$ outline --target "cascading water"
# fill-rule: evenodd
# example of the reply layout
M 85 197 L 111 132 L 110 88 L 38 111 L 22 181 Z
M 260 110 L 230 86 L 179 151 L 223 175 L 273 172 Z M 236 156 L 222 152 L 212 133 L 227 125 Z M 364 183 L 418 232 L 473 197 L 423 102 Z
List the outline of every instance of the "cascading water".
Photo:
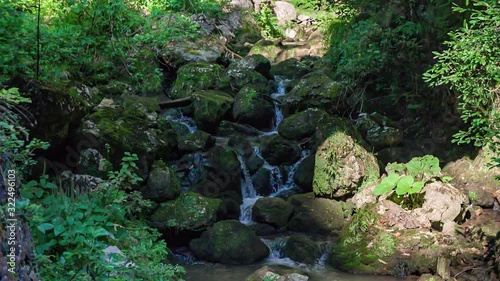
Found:
M 277 78 L 277 86 L 276 93 L 274 93 L 270 96 L 274 99 L 273 100 L 275 114 L 275 118 L 272 130 L 272 132 L 276 133 L 277 131 L 278 126 L 283 119 L 283 114 L 279 105 L 277 101 L 278 98 L 285 95 L 286 93 L 286 82 L 288 81 L 280 78 Z
M 173 122 L 173 123 L 181 125 L 185 127 L 190 132 L 188 133 L 193 133 L 197 131 L 197 127 L 195 122 L 191 117 L 185 116 L 183 115 L 181 109 L 176 109 L 178 110 L 175 110 L 174 114 L 169 114 L 165 116 L 166 120 Z

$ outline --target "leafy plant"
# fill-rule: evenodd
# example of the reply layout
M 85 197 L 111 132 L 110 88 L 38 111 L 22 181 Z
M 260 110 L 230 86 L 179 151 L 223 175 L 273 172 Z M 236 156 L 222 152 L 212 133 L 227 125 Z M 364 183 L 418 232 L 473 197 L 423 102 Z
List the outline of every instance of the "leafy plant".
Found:
M 30 221 L 31 228 L 37 230 L 32 233 L 36 246 L 37 258 L 42 266 L 42 278 L 49 280 L 126 280 L 178 280 L 184 272 L 182 268 L 168 264 L 166 257 L 168 253 L 165 243 L 158 240 L 160 236 L 156 231 L 148 227 L 145 222 L 137 219 L 136 215 L 144 208 L 150 207 L 150 202 L 146 200 L 137 192 L 127 193 L 132 183 L 140 179 L 135 173 L 137 154 L 126 153 L 122 160 L 121 171 L 110 172 L 108 179 L 92 192 L 84 192 L 75 196 L 69 196 L 63 189 L 73 189 L 71 185 L 57 186 L 49 181 L 47 176 L 43 176 L 39 181 L 31 181 L 23 185 L 20 193 L 28 202 L 25 212 Z M 110 246 L 116 246 L 124 251 L 127 260 L 136 265 L 128 268 L 123 263 L 114 263 L 104 259 L 104 249 Z
M 269 3 L 262 2 L 260 8 L 261 8 L 259 12 L 254 12 L 253 15 L 255 20 L 260 27 L 262 36 L 266 38 L 272 39 L 283 38 L 283 32 L 278 26 L 278 20 L 271 8 Z
M 420 193 L 426 183 L 439 176 L 441 171 L 439 164 L 439 159 L 431 155 L 427 155 L 422 157 L 414 157 L 412 160 L 405 164 L 397 163 L 391 163 L 386 166 L 387 177 L 383 178 L 379 184 L 377 184 L 374 190 L 374 194 L 378 196 L 395 191 L 396 196 L 393 198 L 399 203 L 411 208 L 416 207 L 421 202 Z M 452 179 L 449 177 L 441 177 L 440 179 L 445 182 L 446 182 Z

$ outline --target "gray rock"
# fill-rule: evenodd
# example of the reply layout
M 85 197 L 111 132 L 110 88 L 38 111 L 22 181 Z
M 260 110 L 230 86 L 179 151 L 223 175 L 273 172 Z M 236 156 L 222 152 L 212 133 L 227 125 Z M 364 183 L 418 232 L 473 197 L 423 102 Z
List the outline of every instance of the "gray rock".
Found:
M 257 222 L 261 223 L 265 223 L 277 228 L 282 228 L 286 226 L 293 212 L 293 208 L 291 204 L 283 199 L 279 198 L 268 197 L 264 197 L 257 200 L 252 209 L 252 219 Z
M 264 141 L 262 151 L 262 155 L 267 162 L 272 165 L 290 165 L 296 162 L 300 159 L 300 147 L 293 142 L 285 139 L 278 135 L 273 135 Z
M 274 7 L 273 9 L 276 16 L 278 20 L 278 24 L 282 25 L 289 21 L 294 20 L 297 18 L 297 12 L 295 8 L 291 3 L 283 1 L 277 1 L 274 3 Z
M 181 190 L 181 183 L 174 171 L 160 161 L 155 162 L 151 171 L 148 177 L 147 184 L 141 191 L 144 197 L 144 198 L 152 200 L 159 203 L 163 202 L 177 198 L 180 194 Z

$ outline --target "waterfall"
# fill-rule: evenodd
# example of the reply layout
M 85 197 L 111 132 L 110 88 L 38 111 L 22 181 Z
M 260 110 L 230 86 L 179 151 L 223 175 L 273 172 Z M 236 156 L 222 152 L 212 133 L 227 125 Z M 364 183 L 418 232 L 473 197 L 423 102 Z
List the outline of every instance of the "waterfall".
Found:
M 272 133 L 276 133 L 277 131 L 278 126 L 284 118 L 283 115 L 281 108 L 278 103 L 277 99 L 282 96 L 286 95 L 286 82 L 289 80 L 285 80 L 280 78 L 276 78 L 277 83 L 277 87 L 276 92 L 271 95 L 273 99 L 274 108 L 275 114 L 275 119 L 272 128 Z
M 186 127 L 189 132 L 189 133 L 193 133 L 197 131 L 197 127 L 195 122 L 191 117 L 185 116 L 183 114 L 181 110 L 177 109 L 174 114 L 168 114 L 165 118 L 165 119 L 174 123 L 179 124 L 185 127 Z
M 253 223 L 252 218 L 252 208 L 256 201 L 261 197 L 256 195 L 256 191 L 253 185 L 252 179 L 250 173 L 242 156 L 238 154 L 238 160 L 239 160 L 243 176 L 241 182 L 243 201 L 242 205 L 240 207 L 240 212 L 241 210 L 239 221 L 245 224 L 249 224 Z

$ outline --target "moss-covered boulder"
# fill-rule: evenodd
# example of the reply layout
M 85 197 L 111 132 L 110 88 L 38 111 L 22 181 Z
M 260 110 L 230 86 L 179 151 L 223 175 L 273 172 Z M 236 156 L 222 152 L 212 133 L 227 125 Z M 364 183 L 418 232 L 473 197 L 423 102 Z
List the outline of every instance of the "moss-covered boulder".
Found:
M 152 200 L 156 202 L 163 202 L 177 198 L 181 192 L 181 183 L 176 174 L 173 170 L 169 168 L 166 164 L 161 161 L 156 161 L 153 166 L 150 172 L 147 180 L 147 184 L 141 191 L 144 198 Z
M 285 245 L 284 250 L 284 255 L 289 258 L 297 262 L 309 264 L 315 264 L 321 256 L 321 248 L 319 244 L 310 238 L 305 235 L 301 234 L 296 234 L 289 237 Z
M 278 135 L 273 135 L 264 140 L 262 151 L 262 155 L 267 162 L 272 165 L 290 165 L 296 162 L 300 159 L 301 154 L 299 146 L 293 142 L 285 139 Z
M 293 195 L 286 200 L 293 205 L 294 211 L 293 215 L 288 224 L 288 229 L 306 233 L 317 234 L 331 234 L 342 229 L 351 212 L 351 206 L 345 202 L 321 198 L 315 198 L 314 193 L 305 193 L 307 194 Z
M 340 197 L 353 194 L 359 189 L 377 180 L 379 176 L 379 167 L 376 158 L 351 137 L 342 132 L 335 132 L 317 149 L 315 160 L 315 168 L 313 182 L 313 189 L 315 194 L 319 196 Z
M 80 145 L 84 143 L 90 147 L 96 149 L 102 154 L 108 156 L 115 169 L 118 169 L 125 151 L 137 154 L 139 158 L 137 174 L 144 179 L 147 177 L 149 168 L 155 159 L 171 160 L 177 158 L 177 136 L 168 122 L 154 114 L 149 115 L 136 108 L 137 105 L 131 108 L 125 108 L 121 106 L 114 107 L 105 107 L 85 118 L 77 136 L 75 141 Z
M 325 75 L 319 72 L 314 72 L 306 75 L 299 82 L 282 100 L 282 110 L 284 115 L 288 116 L 294 113 L 310 108 L 320 108 L 332 114 L 337 113 L 343 109 L 343 103 L 344 91 L 342 86 L 338 83 L 332 80 Z
M 158 229 L 163 232 L 170 230 L 180 231 L 178 230 L 202 231 L 213 225 L 217 220 L 224 208 L 222 200 L 218 199 L 213 199 L 207 198 L 199 194 L 191 192 L 188 192 L 183 194 L 174 201 L 169 201 L 161 204 L 161 206 L 149 217 L 150 225 Z
M 191 190 L 211 198 L 217 197 L 218 198 L 229 192 L 234 192 L 238 195 L 238 199 L 241 200 L 241 165 L 234 150 L 230 148 L 226 148 L 219 146 L 215 146 L 208 151 L 203 157 L 203 162 L 206 172 L 206 179 L 192 187 Z
M 235 97 L 235 100 L 233 108 L 233 117 L 237 122 L 248 124 L 259 129 L 270 127 L 272 117 L 274 116 L 274 110 L 273 103 L 264 97 L 269 94 L 268 88 L 264 86 L 252 85 L 248 85 L 243 87 Z
M 295 58 L 291 58 L 283 61 L 277 64 L 273 65 L 271 70 L 272 74 L 288 79 L 298 79 L 311 72 L 311 68 L 306 64 L 301 62 Z
M 341 117 L 335 116 L 331 116 L 331 118 L 325 119 L 324 118 L 324 122 L 317 124 L 317 128 L 313 136 L 314 140 L 313 146 L 313 150 L 315 150 L 324 143 L 326 139 L 336 132 L 344 132 L 348 135 L 352 137 L 357 141 L 363 144 L 364 148 L 369 146 L 365 145 L 361 134 L 352 123 L 349 119 Z
M 203 90 L 211 90 L 227 88 L 229 80 L 225 76 L 225 69 L 220 65 L 211 63 L 193 62 L 180 67 L 177 73 L 177 77 L 172 87 L 170 94 L 174 99 L 188 97 L 193 92 Z
M 311 154 L 302 160 L 293 176 L 294 181 L 303 191 L 310 192 L 312 191 L 312 186 L 314 174 L 315 162 L 315 155 Z
M 329 121 L 331 118 L 325 111 L 318 109 L 314 108 L 310 108 L 295 114 L 291 115 L 286 118 L 279 124 L 278 129 L 279 134 L 283 137 L 287 139 L 294 140 L 301 140 L 314 134 L 319 124 L 321 124 Z
M 267 78 L 271 78 L 270 71 L 271 67 L 271 63 L 270 62 L 267 58 L 260 54 L 255 54 L 243 58 L 239 60 L 238 60 L 229 66 L 229 68 L 250 69 L 255 71 Z
M 398 145 L 402 141 L 403 137 L 403 132 L 397 128 L 395 122 L 386 117 L 375 112 L 371 114 L 361 113 L 356 121 L 356 125 L 359 129 L 370 145 L 371 145 L 377 149 L 381 149 Z
M 249 55 L 259 54 L 262 55 L 268 59 L 272 62 L 276 62 L 277 59 L 279 55 L 283 52 L 283 48 L 279 45 L 279 41 L 277 40 L 270 40 L 262 39 L 255 43 L 250 50 L 248 54 Z
M 179 137 L 178 142 L 178 147 L 181 152 L 189 153 L 199 151 L 205 151 L 214 146 L 215 144 L 215 139 L 209 134 L 203 131 L 199 130 L 198 131 L 184 135 Z
M 265 197 L 257 200 L 252 209 L 252 218 L 255 222 L 264 223 L 268 224 L 277 228 L 285 228 L 293 212 L 293 208 L 291 204 L 283 199 L 274 197 Z
M 193 102 L 194 114 L 194 119 L 198 127 L 203 130 L 210 132 L 214 130 L 222 119 L 229 111 L 233 103 L 233 98 L 229 95 L 223 92 L 209 90 L 207 91 L 198 91 L 191 94 Z
M 245 86 L 248 85 L 263 84 L 267 83 L 267 79 L 261 74 L 254 70 L 246 68 L 240 67 L 235 67 L 231 68 L 227 68 L 226 75 L 229 79 L 231 88 L 235 94 L 236 93 Z
M 263 259 L 269 255 L 269 249 L 247 226 L 236 220 L 228 220 L 219 222 L 203 233 L 199 239 L 192 240 L 189 245 L 191 250 L 197 258 L 204 260 L 226 264 L 249 264 Z
M 266 196 L 270 195 L 273 191 L 273 186 L 271 182 L 271 170 L 270 170 L 263 166 L 261 166 L 255 173 L 252 177 L 252 182 L 255 189 L 258 195 L 265 196 Z

